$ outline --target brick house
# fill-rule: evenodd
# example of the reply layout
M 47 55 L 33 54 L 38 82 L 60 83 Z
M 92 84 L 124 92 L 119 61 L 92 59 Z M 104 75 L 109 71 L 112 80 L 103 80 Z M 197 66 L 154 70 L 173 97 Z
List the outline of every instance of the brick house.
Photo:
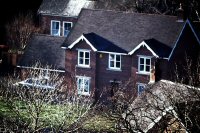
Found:
M 191 53 L 199 53 L 199 40 L 198 31 L 199 23 L 192 24 L 189 20 L 183 21 L 182 18 L 174 16 L 123 12 L 107 10 L 100 10 L 101 8 L 106 9 L 105 6 L 98 7 L 94 6 L 96 1 L 81 1 L 83 2 L 81 7 L 71 6 L 76 5 L 79 0 L 75 1 L 67 1 L 62 4 L 63 0 L 49 2 L 48 0 L 44 0 L 38 11 L 41 26 L 44 30 L 46 35 L 36 35 L 35 40 L 34 39 L 30 41 L 32 46 L 26 48 L 25 53 L 18 66 L 22 68 L 27 68 L 31 61 L 32 63 L 40 59 L 44 61 L 53 60 L 51 63 L 56 66 L 60 62 L 64 63 L 64 69 L 66 77 L 73 76 L 76 80 L 78 93 L 84 95 L 90 95 L 93 91 L 98 96 L 104 87 L 110 88 L 114 84 L 117 86 L 131 80 L 133 85 L 130 88 L 132 94 L 139 94 L 143 91 L 146 84 L 155 82 L 161 79 L 172 79 L 173 74 L 169 74 L 174 70 L 174 62 L 179 61 L 180 53 L 182 53 L 181 58 L 185 50 Z M 33 55 L 38 55 L 38 50 L 40 49 L 40 45 L 44 48 L 39 53 L 39 57 Z M 190 49 L 185 45 L 191 43 L 193 45 L 189 45 Z M 51 56 L 47 58 L 47 55 L 53 55 L 57 58 Z M 49 48 L 51 44 L 55 48 Z M 75 7 L 72 9 L 69 7 Z

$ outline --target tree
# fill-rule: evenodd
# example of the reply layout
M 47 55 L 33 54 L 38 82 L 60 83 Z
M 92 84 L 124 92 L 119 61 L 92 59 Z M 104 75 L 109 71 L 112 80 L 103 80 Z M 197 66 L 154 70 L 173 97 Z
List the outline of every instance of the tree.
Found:
M 42 67 L 40 63 L 38 63 L 31 69 L 27 69 L 25 73 L 27 79 L 29 79 L 27 83 L 21 84 L 22 82 L 19 81 L 19 77 L 16 75 L 1 79 L 1 84 L 0 95 L 1 93 L 0 102 L 3 103 L 5 111 L 3 112 L 0 111 L 0 114 L 3 119 L 3 126 L 10 132 L 20 132 L 24 131 L 33 132 L 37 131 L 41 132 L 46 130 L 55 131 L 53 132 L 62 131 L 75 131 L 81 127 L 81 121 L 83 118 L 86 119 L 86 115 L 91 108 L 93 102 L 91 97 L 85 97 L 77 94 L 76 88 L 76 84 L 74 84 L 74 88 L 68 88 L 68 85 L 66 84 L 64 76 L 59 73 L 49 66 Z M 50 88 L 49 86 L 54 87 Z
M 176 10 L 179 8 L 181 3 L 183 9 L 185 13 L 186 18 L 190 18 L 192 20 L 200 20 L 199 14 L 200 10 L 200 2 L 197 0 L 190 0 L 192 1 L 186 0 L 124 0 L 126 1 L 122 0 L 117 1 L 115 0 L 96 0 L 99 2 L 104 3 L 105 7 L 111 5 L 115 5 L 113 8 L 117 10 L 125 11 L 130 12 L 148 13 L 153 14 L 158 14 L 171 15 L 175 15 L 177 14 Z
M 29 40 L 32 33 L 37 33 L 41 31 L 41 28 L 40 28 L 36 26 L 34 18 L 32 13 L 30 12 L 26 14 L 20 14 L 15 17 L 14 18 L 13 20 L 6 25 L 6 31 L 8 44 L 10 45 L 12 49 L 24 50 Z

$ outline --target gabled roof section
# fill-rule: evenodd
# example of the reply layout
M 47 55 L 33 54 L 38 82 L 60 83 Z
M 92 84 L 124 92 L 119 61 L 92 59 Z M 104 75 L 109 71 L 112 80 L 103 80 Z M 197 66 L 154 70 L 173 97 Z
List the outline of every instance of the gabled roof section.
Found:
M 72 49 L 75 45 L 81 41 L 85 40 L 84 41 L 92 48 L 92 50 L 96 52 L 97 50 L 91 42 L 86 38 L 84 34 L 82 35 L 75 41 L 70 45 L 67 47 L 67 48 Z M 62 48 L 66 48 L 65 46 L 62 46 Z
M 155 39 L 152 38 L 152 39 L 145 40 L 137 46 L 130 52 L 128 53 L 131 55 L 140 48 L 145 46 L 155 57 L 160 58 L 167 58 L 169 55 L 171 51 L 171 48 L 168 46 L 160 42 Z
M 112 11 L 98 10 L 86 9 L 82 9 L 77 22 L 73 29 L 68 36 L 65 41 L 63 46 L 70 45 L 79 37 L 84 33 L 87 34 L 92 32 L 101 37 L 105 38 L 111 42 L 115 45 L 121 48 L 126 51 L 131 51 L 139 44 L 146 39 L 153 38 L 158 41 L 172 48 L 175 43 L 178 36 L 184 24 L 180 22 L 176 22 L 177 19 L 176 16 L 158 15 L 152 14 L 132 13 Z
M 56 15 L 60 16 L 64 16 L 77 17 L 79 14 L 82 8 L 93 9 L 99 9 L 112 10 L 116 10 L 118 9 L 117 6 L 122 5 L 124 2 L 124 0 L 100 0 L 102 1 L 96 0 L 43 0 L 43 1 L 38 11 L 39 14 Z
M 60 48 L 60 46 L 63 42 L 64 41 L 64 37 L 58 37 L 46 35 L 38 34 L 34 34 L 31 38 L 31 39 L 25 50 L 25 51 L 20 60 L 18 64 L 18 67 L 34 67 L 32 66 L 36 64 L 36 62 L 40 62 L 42 66 L 48 65 L 55 69 L 60 70 L 65 70 L 65 52 L 64 50 Z
M 180 33 L 178 38 L 177 39 L 173 48 L 169 56 L 168 60 L 170 60 L 176 48 L 179 43 L 179 41 L 182 35 L 185 30 L 186 26 L 189 26 L 193 33 L 196 39 L 200 46 L 200 29 L 197 29 L 200 27 L 200 23 L 196 23 L 195 27 L 193 26 L 189 20 L 190 19 L 187 19 Z
M 127 54 L 127 51 L 126 51 L 119 47 L 114 44 L 108 40 L 94 33 L 87 33 L 89 34 L 84 34 L 80 36 L 77 40 L 70 45 L 68 46 L 64 44 L 64 45 L 61 47 L 66 48 L 72 49 L 76 44 L 82 40 L 83 40 L 91 47 L 93 51 L 102 52 L 109 52 L 120 53 Z

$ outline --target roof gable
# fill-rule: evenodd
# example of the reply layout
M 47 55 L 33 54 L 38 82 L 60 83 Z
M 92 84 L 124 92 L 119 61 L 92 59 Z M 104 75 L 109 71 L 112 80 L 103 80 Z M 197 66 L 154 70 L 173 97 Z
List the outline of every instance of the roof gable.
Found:
M 76 44 L 82 40 L 83 40 L 91 47 L 93 51 L 102 52 L 108 52 L 121 53 L 125 54 L 128 52 L 124 50 L 123 49 L 117 46 L 108 40 L 94 33 L 87 33 L 89 34 L 84 34 L 80 36 L 77 40 L 72 43 L 71 45 L 67 46 L 67 48 L 72 49 Z M 62 48 L 66 48 L 64 45 Z
M 166 58 L 168 57 L 170 52 L 171 52 L 171 48 L 164 44 L 152 38 L 152 39 L 145 40 L 134 48 L 133 50 L 129 52 L 129 55 L 131 55 L 135 53 L 135 51 L 136 51 L 142 47 L 144 47 L 145 46 L 152 54 L 154 56 L 157 58 Z
M 180 31 L 179 37 L 178 37 L 174 46 L 168 58 L 168 60 L 170 60 L 176 48 L 179 43 L 181 37 L 185 31 L 186 27 L 188 26 L 191 30 L 196 39 L 200 46 L 200 39 L 198 35 L 194 29 L 190 21 L 187 19 L 183 27 L 181 33 Z
M 70 45 L 66 48 L 72 49 L 75 45 L 79 43 L 79 42 L 84 40 L 92 49 L 92 50 L 96 52 L 97 50 L 93 45 L 84 35 L 85 34 L 82 35 L 75 41 Z M 63 47 L 61 48 L 65 48 L 67 47 Z

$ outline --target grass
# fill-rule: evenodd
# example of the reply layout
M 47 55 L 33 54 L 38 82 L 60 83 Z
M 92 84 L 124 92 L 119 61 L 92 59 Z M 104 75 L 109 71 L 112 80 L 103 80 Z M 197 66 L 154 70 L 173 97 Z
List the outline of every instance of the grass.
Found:
M 86 121 L 85 122 L 83 125 L 83 129 L 90 131 L 101 132 L 101 131 L 103 132 L 107 131 L 105 132 L 115 132 L 115 121 L 108 118 L 103 115 L 99 114 L 100 115 L 95 115 L 95 116 L 90 118 Z
M 42 112 L 41 112 L 39 117 L 40 119 L 40 125 L 45 126 L 51 126 L 56 128 L 58 126 L 64 121 L 69 125 L 64 126 L 67 128 L 70 124 L 74 122 L 75 118 L 76 120 L 79 112 L 76 111 L 81 109 L 79 107 L 78 109 L 69 105 L 54 105 L 44 104 L 42 108 Z M 27 105 L 23 102 L 19 101 L 15 101 L 13 102 L 16 107 L 17 110 L 20 111 L 20 115 L 17 115 L 14 110 L 12 110 L 4 100 L 0 97 L 0 116 L 4 118 L 13 119 L 19 119 L 19 118 L 27 123 L 27 122 L 31 124 L 29 125 L 32 127 L 34 127 L 34 123 L 32 123 L 33 119 L 31 118 L 33 118 L 28 110 L 28 105 Z M 112 132 L 116 131 L 114 129 L 115 123 L 114 121 L 107 118 L 100 114 L 99 114 L 92 117 L 88 117 L 84 123 L 82 129 L 84 130 L 96 132 L 107 131 Z M 33 109 L 33 114 L 35 113 L 34 111 L 34 107 L 30 107 Z M 84 110 L 85 109 L 81 110 L 84 111 Z

